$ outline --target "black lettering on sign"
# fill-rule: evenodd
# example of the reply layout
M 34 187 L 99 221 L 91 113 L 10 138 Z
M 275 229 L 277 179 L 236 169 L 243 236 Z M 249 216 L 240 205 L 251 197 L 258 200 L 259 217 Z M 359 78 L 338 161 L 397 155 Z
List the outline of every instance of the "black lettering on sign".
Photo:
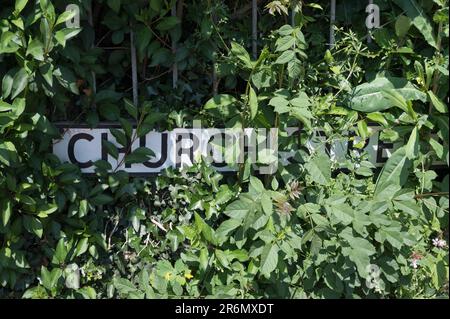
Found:
M 166 133 L 161 133 L 161 155 L 160 159 L 156 162 L 152 162 L 148 161 L 143 163 L 143 165 L 149 168 L 158 168 L 160 167 L 166 162 L 168 153 L 168 134 Z M 140 139 L 140 147 L 146 147 L 146 136 L 142 136 Z
M 387 143 L 383 142 L 380 138 L 381 132 L 381 130 L 378 137 L 377 154 L 376 159 L 376 163 L 383 163 L 387 162 L 388 158 L 387 157 L 383 157 L 383 150 L 392 150 L 394 146 L 393 143 Z
M 86 133 L 78 133 L 73 136 L 70 140 L 68 146 L 68 156 L 71 163 L 76 164 L 81 168 L 87 168 L 93 165 L 92 161 L 90 160 L 86 162 L 81 162 L 76 159 L 74 150 L 75 146 L 75 145 L 78 141 L 83 139 L 84 140 L 91 141 L 95 138 L 91 135 Z

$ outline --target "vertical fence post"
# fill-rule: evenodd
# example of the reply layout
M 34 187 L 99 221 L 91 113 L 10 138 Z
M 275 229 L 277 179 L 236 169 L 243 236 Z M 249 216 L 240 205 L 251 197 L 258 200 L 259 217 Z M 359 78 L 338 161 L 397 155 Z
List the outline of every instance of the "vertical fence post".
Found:
M 131 24 L 130 26 L 130 47 L 131 59 L 132 73 L 133 103 L 136 107 L 138 104 L 138 85 L 137 66 L 136 47 L 135 45 L 134 32 Z
M 294 6 L 291 11 L 291 17 L 290 15 L 291 21 L 291 26 L 293 27 L 295 26 L 295 22 L 296 14 L 297 4 L 298 4 L 296 0 L 293 5 L 294 5 Z
M 254 59 L 256 60 L 257 58 L 258 53 L 257 50 L 257 31 L 258 33 L 257 26 L 257 18 L 258 20 L 257 13 L 257 8 L 258 10 L 257 4 L 257 0 L 252 0 L 252 54 Z
M 95 46 L 95 31 L 93 19 L 93 12 L 92 3 L 88 11 L 88 21 L 90 25 L 93 29 L 93 39 L 92 46 L 90 47 L 94 48 Z M 94 71 L 91 71 L 92 81 L 92 85 L 93 92 L 95 95 L 97 90 L 96 81 L 96 75 Z
M 335 41 L 334 26 L 336 18 L 336 0 L 331 0 L 330 9 L 330 26 L 329 43 L 329 47 L 332 48 L 334 47 Z
M 178 66 L 176 62 L 176 60 L 173 64 L 172 71 L 172 87 L 175 88 L 177 87 L 178 77 Z M 176 58 L 177 46 L 176 42 L 173 38 L 172 41 L 172 53 Z M 176 10 L 177 12 L 176 5 L 177 5 L 176 0 L 175 2 L 171 9 L 171 15 L 174 17 L 178 16 Z

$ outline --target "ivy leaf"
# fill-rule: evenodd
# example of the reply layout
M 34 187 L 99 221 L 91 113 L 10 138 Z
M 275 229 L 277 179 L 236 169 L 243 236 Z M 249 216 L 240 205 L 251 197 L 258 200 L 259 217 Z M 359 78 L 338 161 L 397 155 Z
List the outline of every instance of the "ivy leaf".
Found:
M 56 288 L 58 282 L 62 275 L 62 271 L 60 268 L 56 268 L 51 271 L 52 272 L 48 271 L 46 267 L 42 266 L 41 269 L 41 281 L 43 286 L 50 291 Z
M 275 244 L 269 244 L 264 247 L 261 256 L 260 269 L 260 273 L 266 277 L 270 277 L 270 274 L 276 269 L 278 262 L 278 253 L 279 249 L 277 245 Z
M 198 213 L 195 213 L 195 223 L 198 229 L 203 235 L 205 239 L 209 242 L 213 244 L 217 244 L 215 233 L 213 229 L 202 219 Z

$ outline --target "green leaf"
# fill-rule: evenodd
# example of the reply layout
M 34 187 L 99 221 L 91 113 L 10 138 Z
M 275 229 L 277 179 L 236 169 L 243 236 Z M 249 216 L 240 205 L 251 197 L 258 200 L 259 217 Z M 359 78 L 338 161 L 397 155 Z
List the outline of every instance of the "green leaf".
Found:
M 237 228 L 241 225 L 241 220 L 237 219 L 230 219 L 225 221 L 216 229 L 216 233 L 217 237 L 222 241 L 220 242 L 225 242 L 228 238 L 230 232 L 231 232 Z
M 421 213 L 421 208 L 413 201 L 394 201 L 394 205 L 395 209 L 399 210 L 406 213 L 412 217 L 416 218 L 420 216 L 422 212 Z
M 430 100 L 435 109 L 441 113 L 448 113 L 448 108 L 431 90 L 429 91 L 428 92 L 428 96 Z
M 442 259 L 431 265 L 431 274 L 432 282 L 435 288 L 438 290 L 442 289 L 442 288 L 448 280 L 449 276 L 449 272 L 448 267 Z
M 2 82 L 2 98 L 5 99 L 10 95 L 13 87 L 15 70 L 13 69 L 4 75 Z
M 354 210 L 348 204 L 344 203 L 340 204 L 338 204 L 329 206 L 325 206 L 328 213 L 332 215 L 340 222 L 344 225 L 348 225 L 354 220 L 355 216 Z
M 237 114 L 237 109 L 235 105 L 237 103 L 237 99 L 231 95 L 225 94 L 219 94 L 208 100 L 204 107 L 206 111 L 215 117 L 219 118 L 226 119 L 230 118 Z
M 285 64 L 295 59 L 295 52 L 291 50 L 286 50 L 288 51 L 284 51 L 277 59 L 274 63 L 277 64 Z
M 112 202 L 113 202 L 113 198 L 111 196 L 104 194 L 99 194 L 91 199 L 91 203 L 96 206 L 108 204 Z
M 382 92 L 384 90 L 393 90 L 401 95 L 406 100 L 420 100 L 424 103 L 427 98 L 425 94 L 417 89 L 409 82 L 405 78 L 385 77 L 379 77 L 371 82 L 362 84 L 353 89 L 349 103 L 350 108 L 358 111 L 370 113 L 388 109 L 395 105 L 392 101 L 384 96 Z
M 68 249 L 66 246 L 66 240 L 65 238 L 61 238 L 58 242 L 55 252 L 53 256 L 52 263 L 61 265 L 62 264 L 64 263 L 68 254 Z
M 296 41 L 294 37 L 289 35 L 289 36 L 282 37 L 277 40 L 276 45 L 276 52 L 282 52 L 292 48 Z
M 118 291 L 122 294 L 126 294 L 124 295 L 134 292 L 138 291 L 137 290 L 136 286 L 130 281 L 127 279 L 123 278 L 119 278 L 115 277 L 113 281 L 114 285 Z
M 208 249 L 206 248 L 202 248 L 200 252 L 200 255 L 198 260 L 200 265 L 200 269 L 204 271 L 205 270 L 207 269 L 208 265 Z
M 80 201 L 79 206 L 79 216 L 82 217 L 86 216 L 88 212 L 88 201 L 85 199 L 84 199 Z
M 15 3 L 15 11 L 17 14 L 21 13 L 21 12 L 25 7 L 28 2 L 28 0 L 16 0 Z
M 64 23 L 69 20 L 73 18 L 76 14 L 77 12 L 74 10 L 64 11 L 61 15 L 60 14 L 55 24 L 55 26 L 60 25 L 58 24 Z
M 106 140 L 102 140 L 102 146 L 106 148 L 108 154 L 109 154 L 114 158 L 117 160 L 119 156 L 119 153 L 117 147 L 112 143 Z
M 25 228 L 28 232 L 33 233 L 40 238 L 42 237 L 43 231 L 43 227 L 41 221 L 35 217 L 26 215 L 24 216 L 23 217 L 23 224 Z
M 411 160 L 417 158 L 417 157 L 419 153 L 419 145 L 418 128 L 416 127 L 415 126 L 411 133 L 410 137 L 406 146 L 405 150 L 407 158 Z
M 44 49 L 43 45 L 39 40 L 35 39 L 32 39 L 28 45 L 26 55 L 32 55 L 36 60 L 40 61 L 44 61 Z
M 125 163 L 128 164 L 141 163 L 146 162 L 155 156 L 154 152 L 148 148 L 144 147 L 139 147 L 130 154 L 125 155 Z
M 432 25 L 429 18 L 427 17 L 422 8 L 415 0 L 394 0 L 394 2 L 406 12 L 407 16 L 411 19 L 412 23 L 421 33 L 429 44 L 435 48 L 437 48 L 437 44 L 435 38 Z
M 256 116 L 258 111 L 258 101 L 257 96 L 253 88 L 250 85 L 249 98 L 249 105 L 251 117 L 252 121 Z
M 58 268 L 53 269 L 52 272 L 48 271 L 46 267 L 42 266 L 41 269 L 41 278 L 42 284 L 46 289 L 51 290 L 55 289 L 57 286 L 58 282 L 62 275 L 62 270 Z
M 216 244 L 215 232 L 214 231 L 200 216 L 197 212 L 194 216 L 195 218 L 195 223 L 197 227 L 201 232 L 206 240 L 212 244 Z
M 312 180 L 316 183 L 320 185 L 328 185 L 331 179 L 331 161 L 329 157 L 325 154 L 321 154 L 313 157 L 304 165 L 309 174 Z
M 260 273 L 266 277 L 270 277 L 271 273 L 276 269 L 278 262 L 278 253 L 279 249 L 277 245 L 275 244 L 269 244 L 264 247 L 261 256 L 260 269 Z
M 112 128 L 113 129 L 110 129 L 111 134 L 112 134 L 118 143 L 123 146 L 127 146 L 128 144 L 128 140 L 124 132 L 120 130 Z
M 393 153 L 384 166 L 378 178 L 375 189 L 374 196 L 382 199 L 387 199 L 392 198 L 397 191 L 400 190 L 407 180 L 409 173 L 409 169 L 412 163 L 406 156 L 406 151 L 405 147 L 401 147 Z
M 0 209 L 2 225 L 4 227 L 6 227 L 10 220 L 12 213 L 12 208 L 11 201 L 7 200 L 4 200 L 0 201 Z
M 0 163 L 2 163 L 7 166 L 13 166 L 13 164 L 17 163 L 19 159 L 18 160 L 18 156 L 17 151 L 15 146 L 12 142 L 6 141 L 7 142 L 0 143 Z
M 179 20 L 178 18 L 174 16 L 169 16 L 171 17 L 165 17 L 157 24 L 156 29 L 158 29 L 160 31 L 167 31 L 172 29 L 181 22 Z
M 411 26 L 411 19 L 408 17 L 403 15 L 399 15 L 397 19 L 395 25 L 395 29 L 397 36 L 402 37 L 406 36 Z
M 131 100 L 125 98 L 124 101 L 124 105 L 126 110 L 133 118 L 137 120 L 138 116 L 138 112 L 137 108 L 133 103 Z
M 13 99 L 19 95 L 26 87 L 28 83 L 28 78 L 29 78 L 28 74 L 24 68 L 21 68 L 15 75 L 13 81 L 12 92 L 11 99 Z
M 379 112 L 375 112 L 367 114 L 367 118 L 370 120 L 383 125 L 384 126 L 388 126 L 388 123 L 383 114 Z
M 246 49 L 239 44 L 235 42 L 231 41 L 231 54 L 237 58 L 242 64 L 246 69 L 253 69 L 253 65 L 251 61 L 250 56 Z
M 74 37 L 80 33 L 82 29 L 78 28 L 66 28 L 56 32 L 55 37 L 55 38 L 60 45 L 64 47 L 65 47 L 66 43 L 66 41 Z
M 119 13 L 121 5 L 121 0 L 108 0 L 107 3 L 108 5 L 114 12 Z
M 224 212 L 224 214 L 232 218 L 232 219 L 243 220 L 248 213 L 249 211 L 249 203 L 241 199 L 238 200 L 233 202 L 227 206 Z
M 89 244 L 89 239 L 86 237 L 85 237 L 81 239 L 80 240 L 77 245 L 75 251 L 75 256 L 79 256 L 83 254 L 88 250 Z
M 384 227 L 379 230 L 377 234 L 379 238 L 377 239 L 381 242 L 385 242 L 383 241 L 386 240 L 394 247 L 398 249 L 402 249 L 400 248 L 402 247 L 404 242 L 402 233 L 396 228 L 392 227 Z

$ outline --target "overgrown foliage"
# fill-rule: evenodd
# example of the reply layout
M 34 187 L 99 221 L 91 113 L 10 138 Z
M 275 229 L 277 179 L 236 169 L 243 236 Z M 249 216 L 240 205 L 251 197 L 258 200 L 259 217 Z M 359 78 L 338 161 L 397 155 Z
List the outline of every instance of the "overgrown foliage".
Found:
M 374 0 L 379 5 L 382 27 L 371 31 L 369 44 L 364 1 L 338 1 L 335 26 L 336 45 L 329 47 L 329 1 L 259 1 L 258 57 L 251 57 L 251 1 L 167 0 L 133 1 L 111 0 L 79 0 L 81 28 L 68 27 L 66 22 L 74 17 L 64 9 L 72 1 L 26 0 L 3 0 L 0 10 L 0 77 L 2 85 L 0 103 L 0 298 L 157 298 L 161 297 L 290 298 L 423 298 L 448 297 L 448 174 L 435 166 L 449 167 L 448 97 L 448 0 Z M 113 133 L 120 144 L 153 130 L 189 126 L 194 117 L 210 127 L 278 127 L 280 149 L 295 152 L 294 159 L 287 163 L 281 161 L 276 175 L 258 176 L 247 160 L 235 175 L 222 175 L 202 162 L 181 172 L 170 169 L 158 177 L 134 178 L 102 161 L 96 162 L 96 175 L 84 176 L 75 165 L 60 162 L 51 152 L 51 145 L 60 135 L 53 123 L 63 120 L 87 123 L 94 127 L 101 121 L 119 121 L 124 129 Z M 379 131 L 382 141 L 404 145 L 393 153 L 381 171 L 374 168 L 363 149 L 368 138 Z M 350 139 L 355 149 L 342 161 L 334 161 L 325 145 L 330 141 Z M 130 34 L 135 35 L 139 102 L 132 104 L 132 60 Z M 142 149 L 127 155 L 128 163 L 144 162 L 153 153 Z M 287 135 L 287 127 L 301 127 L 301 134 Z M 319 146 L 311 150 L 304 141 L 313 138 Z M 175 88 L 172 77 L 174 65 L 179 75 Z M 118 154 L 113 144 L 107 146 L 111 157 Z M 323 131 L 326 138 L 314 138 L 317 129 Z M 139 124 L 135 134 L 131 129 L 132 123 Z M 171 15 L 171 7 L 177 6 L 176 15 Z M 295 9 L 294 19 L 286 15 Z

